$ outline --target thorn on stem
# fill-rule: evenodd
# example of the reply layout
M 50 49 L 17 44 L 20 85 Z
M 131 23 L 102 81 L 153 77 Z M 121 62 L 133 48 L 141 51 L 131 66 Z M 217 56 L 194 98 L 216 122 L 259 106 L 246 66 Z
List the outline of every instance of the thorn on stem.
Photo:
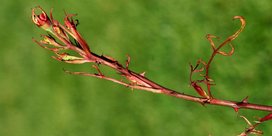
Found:
M 248 103 L 248 98 L 250 97 L 247 96 L 240 102 L 244 103 Z
M 233 108 L 236 113 L 238 113 L 239 112 L 239 108 L 237 107 L 235 107 Z
M 246 97 L 240 102 L 238 102 L 236 103 L 238 107 L 245 104 L 248 104 L 248 96 Z
M 144 77 L 146 72 L 142 72 L 142 73 L 139 74 Z
M 131 56 L 127 55 L 126 66 L 127 71 L 129 68 L 130 61 L 130 57 Z

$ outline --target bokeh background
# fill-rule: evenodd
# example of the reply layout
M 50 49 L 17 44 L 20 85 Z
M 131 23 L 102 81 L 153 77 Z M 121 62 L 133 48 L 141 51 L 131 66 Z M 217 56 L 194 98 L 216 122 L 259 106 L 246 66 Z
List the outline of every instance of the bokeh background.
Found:
M 83 0 L 79 1 L 71 0 L 60 1 L 52 0 L 3 0 L 0 5 L 0 29 L 1 45 L 0 54 L 1 58 L 0 69 L 0 136 L 101 136 L 105 135 L 114 136 L 181 136 L 185 135 L 196 136 L 233 136 L 242 132 L 247 125 L 238 115 L 243 115 L 253 122 L 258 117 L 264 116 L 266 112 L 247 110 L 241 110 L 238 114 L 232 109 L 223 107 L 211 106 L 204 107 L 198 104 L 170 97 L 137 90 L 132 90 L 108 81 L 93 78 L 64 74 L 63 68 L 74 71 L 83 71 L 94 72 L 89 65 L 71 65 L 58 62 L 49 57 L 53 54 L 39 47 L 32 41 L 32 37 L 39 39 L 43 31 L 31 23 L 31 8 L 40 5 L 47 11 L 53 8 L 55 18 L 62 20 L 64 16 L 64 10 L 70 13 L 78 13 L 77 17 L 80 22 L 78 29 L 89 43 L 92 50 L 99 54 L 105 54 L 113 57 L 125 63 L 127 53 L 131 56 L 131 63 L 130 68 L 138 72 L 146 71 L 147 77 L 169 88 L 189 94 L 196 95 L 192 88 L 188 87 L 189 83 L 189 63 L 195 63 L 198 58 L 208 59 L 211 49 L 205 37 L 208 33 L 220 36 L 222 40 L 239 28 L 239 21 L 232 21 L 232 17 L 236 15 L 243 15 L 247 22 L 246 28 L 233 43 L 236 49 L 235 54 L 230 57 L 216 57 L 211 69 L 211 74 L 216 83 L 213 89 L 214 95 L 219 98 L 241 101 L 244 97 L 249 96 L 249 102 L 272 105 L 272 37 L 272 2 L 268 0 L 229 0 L 225 1 L 217 0 L 158 0 Z M 271 121 L 257 127 L 267 136 L 272 135 Z M 104 71 L 111 71 L 106 67 Z

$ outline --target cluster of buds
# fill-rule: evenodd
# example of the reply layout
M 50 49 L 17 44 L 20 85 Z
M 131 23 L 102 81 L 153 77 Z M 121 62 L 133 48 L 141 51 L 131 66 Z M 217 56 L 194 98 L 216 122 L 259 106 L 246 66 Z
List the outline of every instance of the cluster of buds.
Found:
M 52 9 L 50 13 L 50 18 L 42 8 L 38 6 L 32 10 L 32 20 L 38 27 L 43 29 L 49 33 L 48 35 L 42 35 L 43 39 L 39 41 L 33 40 L 40 46 L 55 53 L 55 56 L 52 56 L 54 59 L 68 63 L 76 64 L 89 63 L 91 62 L 97 64 L 92 66 L 97 70 L 98 74 L 92 74 L 81 72 L 72 72 L 66 71 L 67 73 L 80 75 L 93 76 L 98 78 L 102 78 L 108 80 L 133 88 L 137 88 L 146 89 L 150 91 L 159 92 L 155 90 L 161 87 L 157 85 L 144 78 L 144 73 L 139 74 L 132 72 L 128 69 L 130 61 L 129 55 L 125 67 L 113 58 L 108 56 L 102 55 L 98 55 L 91 51 L 88 45 L 77 30 L 76 28 L 78 24 L 78 20 L 73 20 L 74 14 L 66 14 L 64 21 L 64 25 L 63 25 L 53 18 Z M 110 67 L 116 70 L 118 74 L 126 78 L 128 82 L 119 81 L 118 79 L 114 79 L 106 76 L 101 72 L 98 66 L 100 64 L 105 65 Z M 76 56 L 68 53 L 72 51 L 75 51 Z M 36 14 L 36 12 L 41 12 L 40 14 Z M 157 87 L 153 90 L 152 87 Z
M 74 21 L 72 17 L 76 15 L 72 14 L 66 14 L 66 16 L 64 19 L 64 23 L 65 25 L 60 24 L 56 19 L 55 21 L 52 15 L 52 9 L 50 13 L 50 18 L 42 8 L 38 6 L 38 7 L 32 9 L 32 21 L 39 27 L 45 30 L 50 33 L 47 35 L 42 35 L 43 39 L 44 40 L 38 41 L 34 40 L 37 44 L 44 48 L 52 51 L 57 55 L 52 57 L 60 61 L 64 61 L 68 63 L 80 64 L 93 61 L 91 59 L 92 55 L 90 50 L 89 47 L 86 42 L 78 32 L 76 28 L 78 23 L 78 21 Z M 69 50 L 70 50 L 74 51 L 80 55 L 78 56 L 73 56 L 66 52 L 64 51 Z M 40 12 L 40 14 L 36 14 L 36 12 Z

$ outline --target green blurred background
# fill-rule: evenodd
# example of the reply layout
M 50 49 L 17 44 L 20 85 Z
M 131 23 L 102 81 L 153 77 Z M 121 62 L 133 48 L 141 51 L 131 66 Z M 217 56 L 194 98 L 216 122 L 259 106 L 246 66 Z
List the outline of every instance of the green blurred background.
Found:
M 204 107 L 198 104 L 170 97 L 137 90 L 132 91 L 129 89 L 111 82 L 93 78 L 64 74 L 63 68 L 75 71 L 85 71 L 94 72 L 89 65 L 71 65 L 58 62 L 50 58 L 53 54 L 42 49 L 32 42 L 32 37 L 38 39 L 43 32 L 31 23 L 31 8 L 40 5 L 47 11 L 54 7 L 54 17 L 60 20 L 64 17 L 64 10 L 70 13 L 78 13 L 77 17 L 80 21 L 79 30 L 91 46 L 92 50 L 99 54 L 105 54 L 124 62 L 128 53 L 131 57 L 131 63 L 130 68 L 138 72 L 146 71 L 147 77 L 169 88 L 190 94 L 197 95 L 189 86 L 189 62 L 195 63 L 198 58 L 206 60 L 211 52 L 210 46 L 204 36 L 209 33 L 220 36 L 222 40 L 239 28 L 239 21 L 232 21 L 232 17 L 236 15 L 243 15 L 247 22 L 246 28 L 233 43 L 237 49 L 232 57 L 216 57 L 211 69 L 211 74 L 217 85 L 213 89 L 214 95 L 219 98 L 241 101 L 244 97 L 249 96 L 249 102 L 272 105 L 272 79 L 271 75 L 272 71 L 272 2 L 268 0 L 228 0 L 224 1 L 218 0 L 115 0 L 83 0 L 79 1 L 71 0 L 62 1 L 50 0 L 15 0 L 11 1 L 3 0 L 0 7 L 1 48 L 0 81 L 0 136 L 101 136 L 105 135 L 114 136 L 181 136 L 185 135 L 196 136 L 233 136 L 242 132 L 246 126 L 246 122 L 237 116 L 243 115 L 252 121 L 259 117 L 264 116 L 266 112 L 242 110 L 237 115 L 233 109 L 223 107 L 211 106 Z M 272 135 L 271 121 L 259 126 L 267 136 Z

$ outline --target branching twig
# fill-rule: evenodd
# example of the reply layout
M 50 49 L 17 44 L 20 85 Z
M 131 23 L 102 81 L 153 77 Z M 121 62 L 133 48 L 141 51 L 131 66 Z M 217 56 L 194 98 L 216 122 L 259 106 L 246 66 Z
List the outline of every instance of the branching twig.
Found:
M 256 130 L 256 127 L 262 123 L 264 122 L 272 119 L 272 113 L 269 113 L 269 114 L 265 116 L 262 118 L 261 118 L 253 124 L 251 124 L 251 123 L 246 117 L 242 116 L 239 116 L 245 120 L 249 127 L 247 128 L 245 128 L 247 129 L 238 136 L 246 136 L 250 134 L 262 135 L 263 133 L 262 131 L 258 130 Z
M 230 36 L 217 47 L 214 43 L 212 39 L 218 37 L 211 35 L 207 35 L 207 38 L 211 45 L 213 52 L 210 58 L 207 63 L 202 60 L 198 61 L 196 66 L 191 65 L 191 69 L 190 80 L 191 84 L 198 93 L 200 97 L 189 95 L 172 90 L 162 86 L 152 81 L 145 77 L 144 73 L 139 74 L 130 70 L 129 67 L 130 62 L 130 58 L 128 55 L 125 67 L 116 60 L 108 56 L 98 55 L 91 50 L 86 42 L 79 33 L 76 28 L 78 24 L 71 18 L 75 15 L 66 14 L 64 21 L 65 25 L 60 24 L 58 21 L 53 19 L 52 10 L 50 14 L 50 19 L 44 10 L 40 7 L 37 7 L 32 10 L 32 19 L 35 24 L 39 27 L 45 30 L 52 35 L 41 35 L 44 39 L 40 41 L 34 40 L 38 45 L 55 53 L 56 56 L 52 57 L 56 59 L 68 63 L 76 64 L 89 63 L 93 63 L 98 64 L 92 66 L 97 70 L 98 74 L 94 74 L 82 72 L 72 72 L 65 70 L 66 73 L 78 75 L 89 76 L 111 81 L 118 84 L 134 89 L 149 91 L 154 93 L 158 93 L 175 97 L 186 100 L 203 104 L 217 105 L 220 106 L 230 107 L 237 111 L 240 109 L 249 109 L 272 112 L 272 106 L 249 103 L 247 97 L 241 101 L 234 101 L 218 99 L 212 96 L 211 90 L 212 80 L 209 76 L 209 71 L 211 63 L 216 55 L 219 54 L 226 56 L 231 56 L 234 52 L 234 47 L 230 42 L 237 38 L 240 33 L 245 27 L 245 20 L 240 16 L 235 16 L 234 19 L 239 19 L 241 23 L 241 28 L 234 33 L 234 34 Z M 102 65 L 107 66 L 111 68 L 118 73 L 119 73 L 120 77 L 124 77 L 127 79 L 124 81 L 114 78 L 109 77 L 103 74 L 97 65 Z M 203 80 L 193 80 L 191 74 L 201 72 L 205 71 Z M 231 49 L 229 52 L 224 52 L 219 50 L 226 45 L 230 45 Z M 268 117 L 263 118 L 259 121 L 262 122 L 271 119 L 271 114 L 269 114 Z M 207 87 L 208 94 L 199 84 L 204 83 Z M 70 55 L 67 51 L 71 51 L 76 52 L 77 56 Z M 41 13 L 37 15 L 35 12 L 39 10 Z M 198 68 L 200 64 L 204 66 L 202 68 Z M 252 132 L 255 128 L 258 124 L 253 127 Z

